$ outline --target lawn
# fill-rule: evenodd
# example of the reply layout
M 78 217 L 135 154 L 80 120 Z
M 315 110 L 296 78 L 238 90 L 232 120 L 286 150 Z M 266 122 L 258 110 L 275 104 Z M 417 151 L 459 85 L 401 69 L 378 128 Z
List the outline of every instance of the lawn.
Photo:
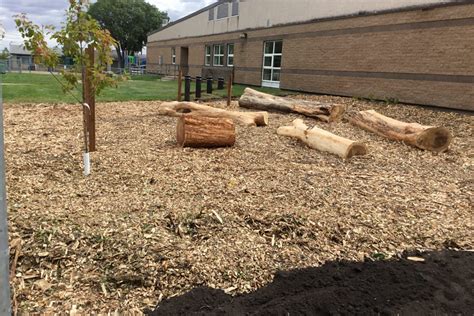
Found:
M 14 102 L 18 103 L 23 102 L 48 103 L 72 103 L 76 102 L 73 96 L 63 93 L 62 88 L 58 80 L 62 80 L 60 76 L 56 74 L 58 81 L 52 74 L 18 73 L 9 73 L 0 75 L 3 91 L 3 97 L 5 102 Z M 133 76 L 128 80 L 119 84 L 117 88 L 106 88 L 99 97 L 97 101 L 104 102 L 127 101 L 150 101 L 155 100 L 168 101 L 176 99 L 177 91 L 177 85 L 176 81 L 161 81 L 157 76 Z M 233 92 L 233 97 L 239 97 L 243 92 L 246 86 L 238 85 L 234 85 Z M 205 95 L 202 96 L 206 98 L 220 98 L 226 95 L 226 90 L 215 90 L 213 96 Z M 265 88 L 258 88 L 258 90 L 273 94 L 285 94 L 285 92 L 277 89 Z M 78 99 L 82 93 L 78 90 L 72 92 Z M 203 91 L 205 91 L 205 84 L 203 84 Z

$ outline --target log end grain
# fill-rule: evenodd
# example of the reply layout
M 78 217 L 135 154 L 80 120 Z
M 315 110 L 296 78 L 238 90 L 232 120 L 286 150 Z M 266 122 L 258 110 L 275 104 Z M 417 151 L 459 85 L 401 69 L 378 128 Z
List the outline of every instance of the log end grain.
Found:
M 369 152 L 368 151 L 366 144 L 359 142 L 353 142 L 348 148 L 345 155 L 344 159 L 348 159 L 354 156 L 361 155 L 365 155 Z
M 449 130 L 443 127 L 431 127 L 426 129 L 417 136 L 416 143 L 419 148 L 436 152 L 443 152 L 447 150 L 449 146 L 452 141 L 452 136 Z

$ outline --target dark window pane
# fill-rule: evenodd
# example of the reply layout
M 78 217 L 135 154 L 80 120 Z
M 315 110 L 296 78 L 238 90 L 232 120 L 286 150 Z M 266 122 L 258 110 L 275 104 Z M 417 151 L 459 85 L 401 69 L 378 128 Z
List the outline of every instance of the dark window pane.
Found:
M 229 58 L 228 56 L 228 66 L 233 66 L 234 64 L 234 59 L 231 55 Z
M 275 43 L 275 49 L 274 53 L 277 54 L 281 54 L 282 52 L 282 42 L 280 41 L 276 42 Z
M 273 70 L 272 81 L 280 81 L 280 70 L 273 69 L 275 70 Z
M 271 69 L 264 69 L 263 76 L 263 80 L 271 81 L 272 73 Z
M 265 59 L 264 66 L 267 67 L 271 67 L 272 65 L 272 57 L 265 57 Z
M 214 8 L 211 8 L 209 11 L 209 21 L 215 20 L 214 19 Z
M 217 19 L 220 19 L 228 17 L 229 10 L 228 5 L 228 3 L 224 3 L 218 6 Z
M 272 54 L 273 50 L 273 46 L 274 42 L 266 42 L 265 45 L 265 54 Z
M 238 0 L 233 0 L 232 5 L 232 16 L 238 16 L 239 14 L 239 4 Z
M 281 62 L 282 56 L 274 56 L 273 63 L 273 67 L 277 68 L 281 68 Z
M 234 53 L 234 44 L 229 44 L 228 47 L 228 55 L 233 55 Z

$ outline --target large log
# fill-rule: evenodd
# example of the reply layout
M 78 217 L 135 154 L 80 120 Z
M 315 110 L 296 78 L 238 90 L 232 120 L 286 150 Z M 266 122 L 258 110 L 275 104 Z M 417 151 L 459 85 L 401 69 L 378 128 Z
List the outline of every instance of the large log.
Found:
M 401 141 L 407 144 L 426 150 L 437 152 L 442 152 L 447 150 L 452 140 L 452 136 L 448 129 L 441 127 L 426 126 L 415 123 L 408 123 L 396 120 L 381 114 L 373 110 L 367 110 L 369 111 L 352 112 L 348 114 L 348 119 L 352 124 L 392 140 Z
M 239 100 L 239 106 L 246 108 L 268 111 L 292 112 L 319 119 L 326 122 L 333 122 L 341 119 L 345 109 L 343 105 L 315 102 L 285 98 L 275 96 L 257 91 L 247 87 Z
M 337 155 L 343 159 L 347 159 L 356 155 L 363 155 L 367 154 L 367 148 L 365 144 L 347 139 L 331 133 L 322 129 L 316 127 L 310 128 L 300 119 L 296 119 L 292 124 L 292 126 L 285 126 L 278 128 L 277 133 L 284 136 L 296 137 L 305 143 L 310 147 L 324 152 L 328 152 Z
M 164 102 L 159 106 L 158 111 L 159 115 L 164 115 L 176 117 L 180 117 L 188 113 L 192 113 L 201 116 L 220 118 L 228 118 L 247 126 L 268 126 L 268 112 L 242 112 L 225 110 L 191 102 Z
M 188 114 L 180 117 L 177 124 L 177 140 L 178 144 L 184 147 L 205 148 L 209 148 L 233 146 L 236 138 L 235 133 L 235 125 L 231 119 L 223 118 L 214 118 Z

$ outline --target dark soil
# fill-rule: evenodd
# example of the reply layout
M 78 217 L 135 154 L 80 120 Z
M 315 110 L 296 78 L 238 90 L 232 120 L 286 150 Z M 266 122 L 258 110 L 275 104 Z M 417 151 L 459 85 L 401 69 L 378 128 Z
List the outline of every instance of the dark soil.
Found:
M 234 297 L 227 295 L 222 291 L 208 288 L 196 288 L 182 296 L 169 299 L 161 303 L 154 312 L 149 311 L 148 315 L 332 315 L 396 315 L 472 315 L 474 311 L 474 252 L 441 251 L 419 254 L 426 261 L 418 262 L 408 260 L 405 253 L 399 260 L 355 262 L 336 262 L 328 263 L 319 268 L 310 268 L 276 273 L 273 283 L 250 294 Z

